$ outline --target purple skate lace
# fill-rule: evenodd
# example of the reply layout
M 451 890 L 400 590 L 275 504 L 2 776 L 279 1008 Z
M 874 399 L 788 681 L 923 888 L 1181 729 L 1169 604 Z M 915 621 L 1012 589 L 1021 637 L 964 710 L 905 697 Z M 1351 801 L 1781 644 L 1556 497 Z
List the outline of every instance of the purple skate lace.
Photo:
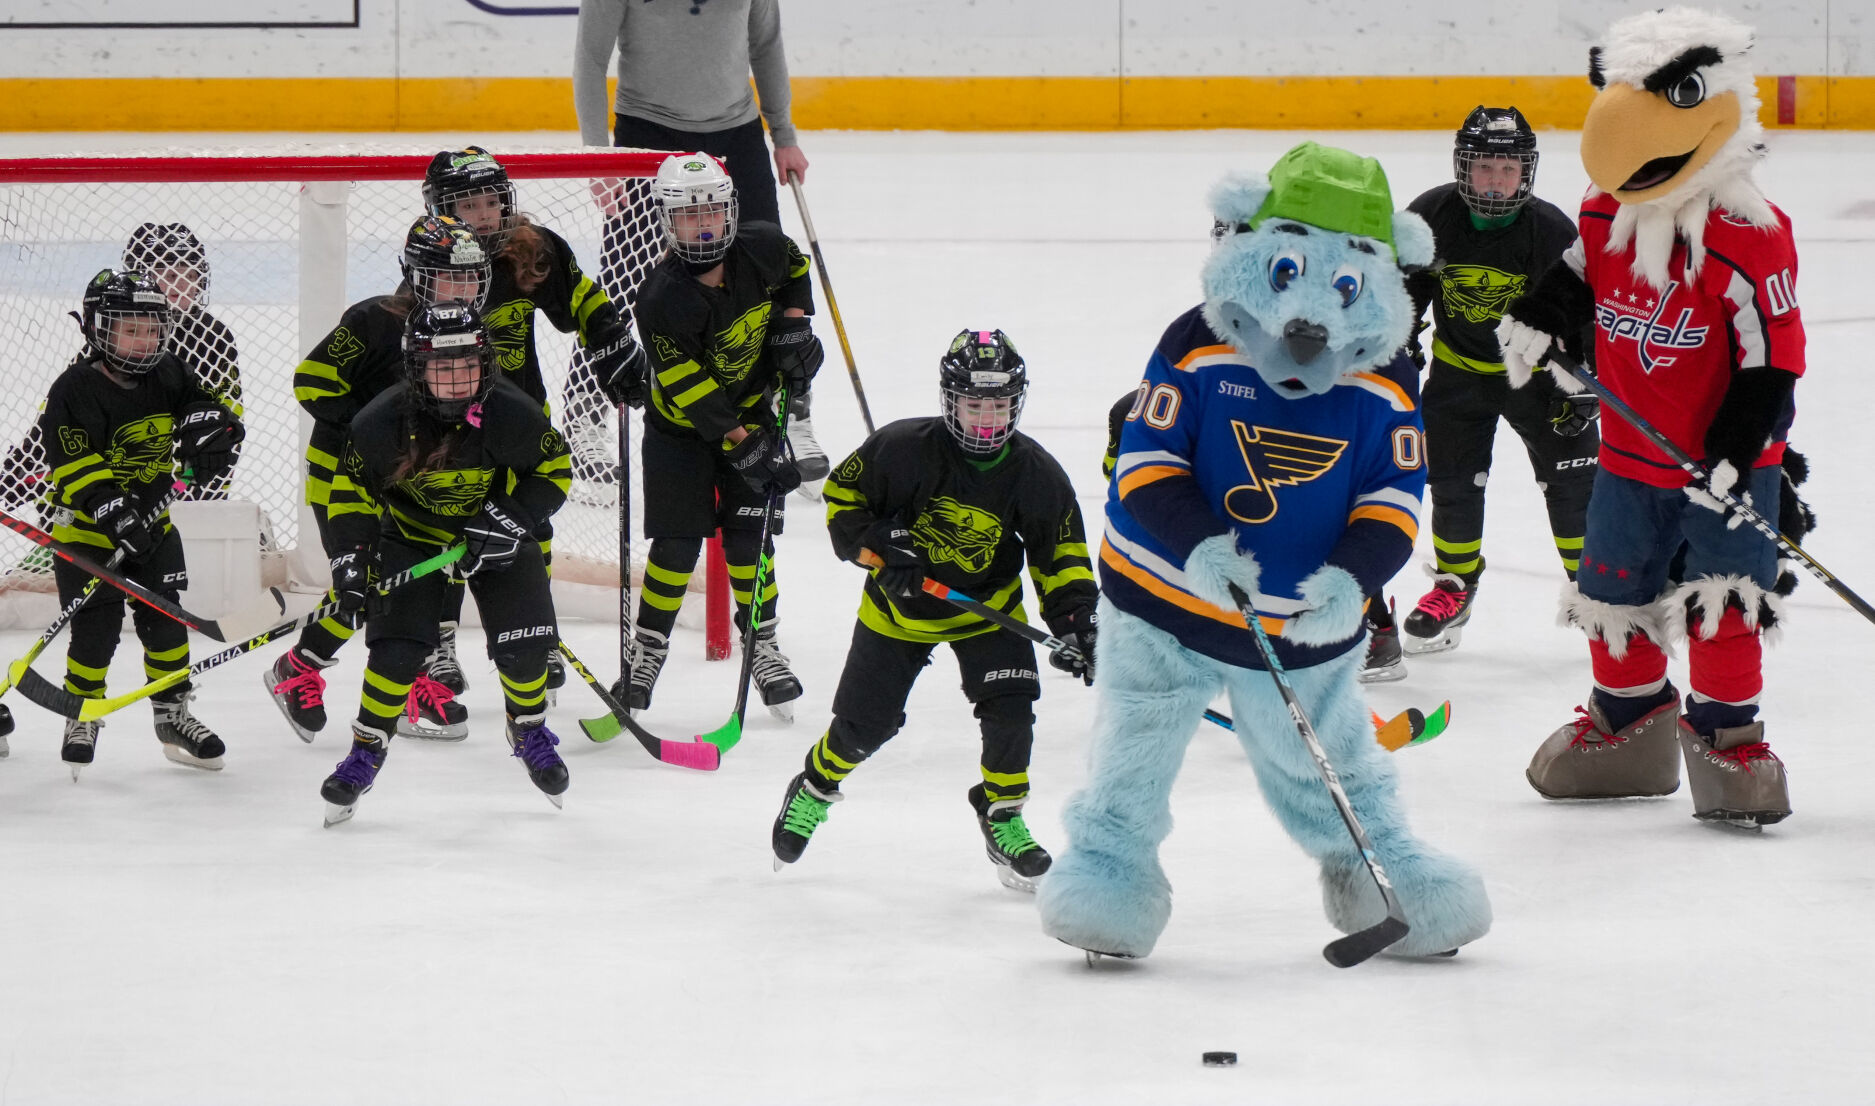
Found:
M 367 748 L 354 744 L 347 757 L 340 762 L 333 774 L 333 778 L 361 789 L 371 786 L 381 763 Z
M 563 763 L 554 750 L 560 740 L 544 726 L 523 731 L 517 735 L 511 755 L 522 759 L 529 769 L 537 771 Z

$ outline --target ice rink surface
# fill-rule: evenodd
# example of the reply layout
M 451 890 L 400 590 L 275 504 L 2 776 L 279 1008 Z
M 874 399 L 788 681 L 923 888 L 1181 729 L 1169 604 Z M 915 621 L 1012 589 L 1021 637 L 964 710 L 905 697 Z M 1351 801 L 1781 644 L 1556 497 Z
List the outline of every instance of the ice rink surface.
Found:
M 295 740 L 261 690 L 265 663 L 250 656 L 202 680 L 197 710 L 230 744 L 224 773 L 198 773 L 165 762 L 141 707 L 113 718 L 81 783 L 68 780 L 52 717 L 12 696 L 20 724 L 0 777 L 0 1103 L 337 1103 L 1660 1103 L 1869 1101 L 1875 981 L 1866 919 L 1875 905 L 1874 745 L 1862 728 L 1875 628 L 1806 576 L 1781 646 L 1768 652 L 1767 735 L 1788 766 L 1796 815 L 1757 836 L 1696 824 L 1688 797 L 1592 805 L 1546 803 L 1522 779 L 1530 752 L 1589 689 L 1582 635 L 1553 625 L 1559 572 L 1521 444 L 1504 431 L 1489 502 L 1487 572 L 1464 646 L 1371 693 L 1379 712 L 1454 701 L 1448 734 L 1397 754 L 1406 805 L 1423 836 L 1482 868 L 1496 911 L 1495 930 L 1451 961 L 1329 966 L 1314 869 L 1267 815 L 1239 746 L 1209 725 L 1191 743 L 1163 861 L 1177 892 L 1171 924 L 1150 959 L 1096 968 L 1040 933 L 1031 899 L 997 885 L 964 795 L 976 778 L 977 732 L 945 656 L 914 691 L 904 731 L 859 771 L 799 865 L 773 873 L 767 837 L 785 785 L 826 723 L 857 603 L 859 570 L 833 561 L 818 511 L 797 497 L 780 544 L 782 639 L 809 691 L 791 728 L 752 710 L 748 735 L 714 776 L 657 765 L 627 739 L 593 746 L 575 723 L 600 708 L 576 681 L 552 715 L 574 783 L 557 813 L 505 754 L 495 673 L 465 633 L 474 732 L 458 746 L 401 741 L 351 824 L 322 830 L 318 784 L 343 754 L 365 650 L 349 649 L 330 683 L 333 724 L 312 747 Z M 879 422 L 936 412 L 935 359 L 960 327 L 1002 327 L 1025 353 L 1034 382 L 1022 426 L 1064 462 L 1097 531 L 1106 407 L 1132 385 L 1165 324 L 1198 300 L 1208 186 L 1226 169 L 1262 170 L 1301 136 L 1380 156 L 1399 206 L 1449 176 L 1449 135 L 1211 132 L 1125 135 L 807 134 L 808 194 L 873 411 Z M 1774 133 L 1760 181 L 1796 223 L 1810 355 L 1793 441 L 1813 458 L 1814 556 L 1864 595 L 1875 596 L 1875 533 L 1857 476 L 1875 465 L 1868 390 L 1875 303 L 1864 262 L 1875 235 L 1875 139 L 1849 133 Z M 1080 783 L 1095 694 L 1045 667 L 1027 816 L 1040 842 L 1059 850 L 1061 805 Z M 704 663 L 700 635 L 681 630 L 646 724 L 680 739 L 723 722 L 736 666 Z M 816 428 L 835 460 L 860 440 L 860 420 L 826 318 Z M 1571 133 L 1543 133 L 1537 192 L 1573 213 L 1584 182 Z M 149 145 L 149 136 L 2 135 L 0 154 Z M 607 680 L 617 668 L 614 624 L 567 619 L 565 636 Z M 1415 563 L 1391 587 L 1405 610 L 1427 586 Z M 290 386 L 283 365 L 249 368 L 249 389 Z M 139 681 L 136 647 L 119 649 L 113 687 Z M 271 136 L 174 136 L 173 141 L 235 146 Z M 1201 1051 L 1237 1051 L 1235 1069 L 1202 1068 Z M 7 632 L 0 653 L 17 657 L 33 635 Z

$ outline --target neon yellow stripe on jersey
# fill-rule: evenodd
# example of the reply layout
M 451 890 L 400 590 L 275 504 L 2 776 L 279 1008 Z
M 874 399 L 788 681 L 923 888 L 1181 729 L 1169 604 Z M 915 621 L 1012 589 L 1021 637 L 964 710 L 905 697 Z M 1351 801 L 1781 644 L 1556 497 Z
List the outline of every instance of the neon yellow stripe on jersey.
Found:
M 1084 580 L 1092 582 L 1095 577 L 1090 565 L 1072 565 L 1052 575 L 1046 575 L 1038 568 L 1031 566 L 1030 574 L 1043 594 L 1048 594 L 1068 583 Z
M 1502 363 L 1469 358 L 1457 353 L 1435 335 L 1432 345 L 1432 352 L 1435 357 L 1463 370 L 1484 375 L 1503 375 L 1506 371 Z

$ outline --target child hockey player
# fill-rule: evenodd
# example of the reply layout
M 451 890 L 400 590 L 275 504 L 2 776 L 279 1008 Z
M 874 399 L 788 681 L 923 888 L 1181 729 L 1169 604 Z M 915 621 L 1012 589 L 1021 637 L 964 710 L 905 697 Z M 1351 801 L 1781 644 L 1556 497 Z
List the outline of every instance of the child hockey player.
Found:
M 534 315 L 537 310 L 561 333 L 576 332 L 596 375 L 602 380 L 617 376 L 643 376 L 644 357 L 605 291 L 584 274 L 566 240 L 520 211 L 508 171 L 484 148 L 473 146 L 434 154 L 423 181 L 423 200 L 430 214 L 454 216 L 479 234 L 494 263 L 493 284 L 481 313 L 494 342 L 498 367 L 551 414 L 534 338 Z M 454 652 L 454 638 L 464 595 L 460 585 L 453 590 L 438 659 L 448 680 L 438 676 L 457 695 L 467 686 Z M 549 702 L 564 683 L 564 669 L 557 653 L 549 653 Z M 551 565 L 551 529 L 540 534 L 544 554 Z
M 365 299 L 347 309 L 336 328 L 314 348 L 295 374 L 295 397 L 313 420 L 306 453 L 306 493 L 328 558 L 337 554 L 331 516 L 336 493 L 340 511 L 360 509 L 362 503 L 346 493 L 347 478 L 337 470 L 348 441 L 350 422 L 373 398 L 404 379 L 402 333 L 413 310 L 442 302 L 484 303 L 491 285 L 491 264 L 479 239 L 467 226 L 448 216 L 422 216 L 407 232 L 402 261 L 403 281 L 392 294 Z M 265 678 L 269 692 L 296 734 L 307 743 L 327 724 L 322 669 L 334 663 L 338 651 L 357 629 L 352 618 L 327 618 L 304 629 L 297 644 L 277 660 Z M 444 624 L 439 655 L 414 681 L 406 718 L 398 725 L 401 735 L 452 740 L 467 736 L 467 710 L 453 699 L 464 687 L 454 649 L 454 621 Z
M 806 316 L 814 309 L 807 260 L 777 226 L 759 221 L 738 226 L 735 193 L 725 169 L 707 154 L 681 154 L 664 161 L 653 187 L 670 252 L 644 281 L 636 304 L 637 326 L 653 367 L 641 453 L 646 494 L 644 531 L 651 541 L 636 622 L 634 664 L 613 694 L 634 709 L 647 708 L 669 648 L 668 640 L 704 539 L 720 528 L 737 609 L 737 625 L 746 627 L 751 602 L 762 604 L 751 669 L 763 703 L 783 716 L 803 690 L 777 643 L 777 587 L 771 571 L 761 596 L 751 596 L 758 560 L 774 548 L 758 549 L 766 505 L 774 499 L 773 534 L 781 533 L 785 495 L 802 481 L 783 438 L 775 433 L 775 390 L 803 391 L 824 358 Z M 615 403 L 631 399 L 630 379 L 600 377 Z
M 103 270 L 84 293 L 81 323 L 86 349 L 51 385 L 39 426 L 52 471 L 53 537 L 65 543 L 124 553 L 123 573 L 173 601 L 187 584 L 182 544 L 165 511 L 152 518 L 149 513 L 173 487 L 176 460 L 191 469 L 194 482 L 209 484 L 225 476 L 244 432 L 238 418 L 197 382 L 164 344 L 170 312 L 162 290 L 144 274 Z M 79 696 L 101 698 L 124 618 L 124 598 L 112 589 L 98 588 L 72 619 L 65 688 Z M 221 739 L 190 712 L 191 686 L 187 681 L 153 698 L 156 733 L 169 760 L 192 767 L 220 770 L 225 747 Z M 186 628 L 140 604 L 131 616 L 145 651 L 144 672 L 152 680 L 190 665 Z M 60 755 L 74 773 L 93 761 L 101 722 L 66 721 Z M 61 605 L 70 605 L 94 578 L 62 561 L 53 562 Z
M 565 498 L 571 472 L 568 449 L 533 398 L 524 394 L 495 367 L 493 344 L 476 310 L 458 302 L 418 308 L 409 317 L 403 339 L 405 381 L 381 393 L 353 420 L 343 465 L 348 483 L 336 493 L 328 524 L 337 551 L 332 561 L 333 590 L 348 610 L 365 611 L 373 572 L 393 576 L 459 541 L 467 551 L 456 567 L 474 592 L 507 704 L 507 741 L 537 787 L 558 807 L 570 779 L 545 722 L 546 655 L 558 640 L 549 584 L 536 534 Z M 351 751 L 322 786 L 329 826 L 349 818 L 359 797 L 372 786 L 425 659 L 436 646 L 448 590 L 443 573 L 418 577 L 374 603 L 366 627 L 369 655 Z
M 840 558 L 856 561 L 868 550 L 884 561 L 865 586 L 847 662 L 834 698 L 832 724 L 806 756 L 805 770 L 790 781 L 771 837 L 778 864 L 798 860 L 849 774 L 899 730 L 908 693 L 938 643 L 950 644 L 982 733 L 981 780 L 967 792 L 998 876 L 1007 886 L 1030 891 L 1052 858 L 1031 836 L 1024 820 L 1033 719 L 1030 704 L 1041 695 L 1033 647 L 1027 639 L 922 592 L 927 575 L 1023 621 L 1021 572 L 1025 555 L 1050 630 L 1081 653 L 1080 663 L 1052 654 L 1051 664 L 1093 682 L 1096 587 L 1072 486 L 1056 460 L 1016 428 L 1027 387 L 1025 363 L 1002 331 L 965 331 L 957 335 L 939 365 L 943 416 L 903 420 L 878 430 L 835 470 L 825 486 L 830 537 Z

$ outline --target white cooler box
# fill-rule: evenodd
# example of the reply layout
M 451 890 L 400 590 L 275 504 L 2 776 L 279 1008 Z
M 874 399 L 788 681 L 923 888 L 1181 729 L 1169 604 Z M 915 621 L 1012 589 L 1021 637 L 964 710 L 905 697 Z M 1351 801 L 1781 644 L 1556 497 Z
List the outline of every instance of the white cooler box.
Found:
M 179 502 L 170 507 L 170 518 L 182 537 L 190 587 L 181 593 L 181 605 L 204 618 L 218 618 L 235 611 L 252 608 L 266 593 L 262 578 L 261 517 L 259 506 L 246 500 Z

